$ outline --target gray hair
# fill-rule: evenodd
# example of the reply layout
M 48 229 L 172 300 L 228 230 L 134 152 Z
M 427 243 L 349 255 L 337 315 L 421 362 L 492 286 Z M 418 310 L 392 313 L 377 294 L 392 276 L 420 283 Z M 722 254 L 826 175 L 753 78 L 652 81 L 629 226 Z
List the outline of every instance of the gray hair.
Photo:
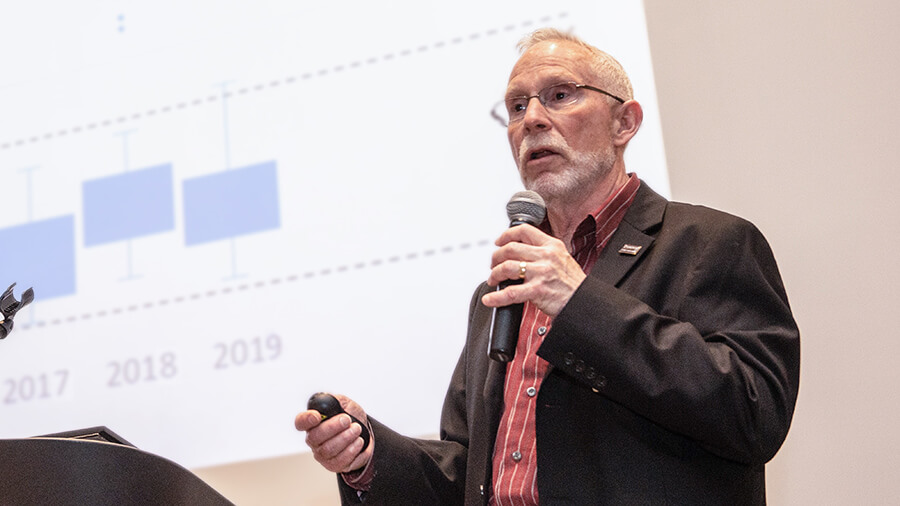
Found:
M 555 28 L 541 28 L 527 35 L 518 42 L 517 47 L 521 53 L 540 43 L 548 41 L 565 41 L 573 43 L 589 51 L 592 56 L 591 69 L 602 82 L 601 86 L 607 91 L 625 100 L 633 100 L 633 91 L 630 79 L 622 66 L 617 60 L 607 53 L 587 43 L 575 35 Z

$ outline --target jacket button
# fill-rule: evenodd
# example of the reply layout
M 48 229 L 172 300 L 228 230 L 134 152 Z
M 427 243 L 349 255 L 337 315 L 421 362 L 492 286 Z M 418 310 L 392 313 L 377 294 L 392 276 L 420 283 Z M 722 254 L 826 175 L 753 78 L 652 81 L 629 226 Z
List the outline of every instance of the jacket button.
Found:
M 607 380 L 605 376 L 599 375 L 594 380 L 592 384 L 593 384 L 594 388 L 599 388 L 597 389 L 604 388 L 607 384 Z
M 575 359 L 573 352 L 569 352 L 564 355 L 564 361 L 565 365 L 569 365 L 569 366 L 573 364 Z
M 594 368 L 590 367 L 586 370 L 586 371 L 584 375 L 586 379 L 591 380 L 595 379 L 597 375 L 597 374 Z

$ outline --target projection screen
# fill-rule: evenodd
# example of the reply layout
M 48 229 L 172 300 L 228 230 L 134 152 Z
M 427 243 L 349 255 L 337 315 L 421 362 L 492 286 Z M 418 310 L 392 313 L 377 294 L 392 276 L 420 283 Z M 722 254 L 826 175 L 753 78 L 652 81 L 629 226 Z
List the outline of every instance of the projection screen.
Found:
M 87 1 L 20 3 L 0 19 L 0 50 L 5 71 L 0 76 L 0 291 L 15 282 L 15 296 L 33 286 L 36 300 L 15 317 L 15 329 L 0 345 L 0 438 L 18 438 L 104 425 L 139 447 L 192 468 L 294 453 L 304 448 L 292 420 L 312 393 L 323 390 L 345 393 L 399 432 L 411 435 L 436 434 L 442 398 L 463 343 L 471 293 L 488 275 L 493 241 L 508 224 L 503 206 L 520 185 L 504 130 L 488 113 L 503 94 L 520 37 L 543 25 L 569 30 L 617 57 L 628 71 L 645 112 L 643 127 L 626 154 L 627 167 L 666 196 L 668 184 L 644 15 L 640 2 L 299 2 L 260 0 L 252 2 Z

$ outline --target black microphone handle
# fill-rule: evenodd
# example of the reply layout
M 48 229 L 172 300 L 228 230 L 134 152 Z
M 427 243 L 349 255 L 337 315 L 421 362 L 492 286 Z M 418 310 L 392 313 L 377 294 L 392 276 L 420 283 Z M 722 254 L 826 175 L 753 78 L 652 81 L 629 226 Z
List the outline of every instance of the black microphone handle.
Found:
M 524 304 L 520 303 L 493 308 L 489 349 L 489 356 L 494 360 L 505 363 L 510 361 L 514 358 L 523 312 Z M 498 291 L 511 285 L 521 284 L 524 280 L 507 280 L 499 284 Z
M 524 304 L 518 303 L 493 309 L 488 354 L 491 359 L 504 363 L 511 361 L 515 355 L 520 327 L 522 319 Z M 513 195 L 506 207 L 507 215 L 510 220 L 510 228 L 524 224 L 538 226 L 546 218 L 546 204 L 539 194 L 533 191 L 521 191 Z M 502 290 L 509 286 L 523 283 L 525 279 L 513 279 L 499 283 L 497 290 Z

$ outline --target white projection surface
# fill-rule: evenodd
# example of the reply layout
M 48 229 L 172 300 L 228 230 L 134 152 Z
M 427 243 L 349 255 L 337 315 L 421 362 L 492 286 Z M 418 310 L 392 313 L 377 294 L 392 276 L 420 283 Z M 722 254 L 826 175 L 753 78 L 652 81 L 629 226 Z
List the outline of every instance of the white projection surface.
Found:
M 193 468 L 304 451 L 303 435 L 293 429 L 293 419 L 312 393 L 327 389 L 357 399 L 370 414 L 408 435 L 436 434 L 444 391 L 464 342 L 470 294 L 488 274 L 493 241 L 508 224 L 503 206 L 520 185 L 504 130 L 488 113 L 502 96 L 520 37 L 543 25 L 569 30 L 618 57 L 632 77 L 646 120 L 626 156 L 628 168 L 665 195 L 668 184 L 642 3 L 609 1 L 429 2 L 416 1 L 308 2 L 257 0 L 250 2 L 84 1 L 21 2 L 0 17 L 0 290 L 17 281 L 15 296 L 33 286 L 36 301 L 16 315 L 14 332 L 0 343 L 0 438 L 18 438 L 104 425 L 143 449 Z

